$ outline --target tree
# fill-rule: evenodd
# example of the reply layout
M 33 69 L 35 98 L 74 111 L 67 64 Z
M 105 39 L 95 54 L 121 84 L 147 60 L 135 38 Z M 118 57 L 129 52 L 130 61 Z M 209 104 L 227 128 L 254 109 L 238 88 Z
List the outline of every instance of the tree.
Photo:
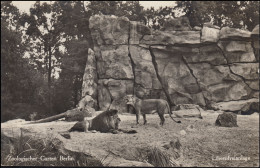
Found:
M 124 16 L 128 18 L 129 20 L 134 21 L 140 21 L 146 23 L 146 20 L 144 11 L 143 6 L 140 5 L 139 1 L 124 1 L 126 2 L 118 1 L 90 1 L 90 3 L 86 6 L 91 15 L 100 14 L 100 13 L 104 15 L 111 15 L 120 16 L 118 17 Z
M 35 65 L 31 64 L 29 58 L 24 57 L 24 54 L 28 47 L 26 43 L 22 39 L 22 35 L 21 26 L 17 23 L 19 23 L 20 14 L 17 8 L 13 6 L 11 2 L 1 2 L 1 114 L 2 118 L 1 121 L 5 121 L 9 119 L 14 119 L 11 117 L 24 116 L 28 117 L 29 113 L 34 111 L 27 111 L 29 109 L 34 110 L 32 105 L 36 105 L 40 107 L 40 109 L 44 109 L 45 104 L 44 99 L 44 86 L 46 86 L 43 79 L 43 74 L 37 70 Z M 23 111 L 23 109 L 13 109 L 17 107 L 23 107 L 27 110 Z
M 88 55 L 88 44 L 86 40 L 85 41 L 77 40 L 75 40 L 77 39 L 66 42 L 65 45 L 68 51 L 62 56 L 61 63 L 61 71 L 60 76 L 57 82 L 57 84 L 55 88 L 55 94 L 54 101 L 55 103 L 54 107 L 57 112 L 63 112 L 68 109 L 72 107 L 74 107 L 75 108 L 81 98 L 81 94 L 82 80 L 84 74 L 84 70 L 85 68 Z
M 22 58 L 25 49 L 22 44 L 21 37 L 22 36 L 16 23 L 17 23 L 19 17 L 19 13 L 18 9 L 11 4 L 11 2 L 1 2 L 1 96 L 1 101 L 4 105 L 8 105 L 13 102 L 23 101 L 22 100 L 25 96 L 23 91 L 26 87 L 26 82 L 27 82 L 25 74 L 26 74 L 26 60 Z
M 56 57 L 58 52 L 58 48 L 62 43 L 62 33 L 63 25 L 56 19 L 60 15 L 57 9 L 53 5 L 45 3 L 40 4 L 40 1 L 36 1 L 36 2 L 32 8 L 30 8 L 30 14 L 24 14 L 21 18 L 20 22 L 23 26 L 27 27 L 26 32 L 28 36 L 28 41 L 31 41 L 31 46 L 32 50 L 31 57 L 36 63 L 37 61 L 38 66 L 42 68 L 46 68 L 47 72 L 48 85 L 49 105 L 49 112 L 52 113 L 52 99 L 51 101 L 52 96 L 51 91 L 52 93 L 52 77 L 54 68 L 57 63 L 58 57 Z M 35 48 L 32 48 L 33 43 Z
M 167 6 L 163 8 L 161 6 L 158 10 L 154 10 L 154 9 L 152 6 L 151 8 L 146 10 L 145 12 L 145 16 L 147 21 L 146 25 L 149 27 L 155 29 L 153 30 L 157 30 L 159 29 L 164 25 L 165 21 L 169 18 L 175 18 L 175 14 L 174 9 L 173 7 L 167 7 Z
M 259 22 L 259 1 L 178 1 L 177 6 L 173 9 L 180 10 L 189 18 L 191 26 L 202 26 L 203 23 L 210 21 L 214 24 L 221 27 L 226 26 L 237 28 L 246 28 L 251 31 Z

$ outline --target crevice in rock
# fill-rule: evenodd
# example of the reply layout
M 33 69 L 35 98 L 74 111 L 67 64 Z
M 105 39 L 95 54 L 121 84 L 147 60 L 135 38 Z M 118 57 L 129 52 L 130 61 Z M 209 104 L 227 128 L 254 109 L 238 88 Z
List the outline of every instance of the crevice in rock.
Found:
M 256 62 L 235 62 L 231 63 L 228 63 L 228 65 L 231 65 L 239 63 L 239 64 L 243 64 L 254 63 L 258 63 Z
M 259 40 L 258 41 L 260 40 L 258 39 L 254 39 L 253 37 L 253 39 L 250 44 L 251 44 L 252 49 L 253 47 L 253 51 L 256 61 L 258 61 L 253 63 L 257 63 L 258 62 L 259 64 L 259 58 L 256 57 L 258 57 L 257 52 L 259 53 L 259 49 L 256 49 L 254 46 L 255 41 Z
M 116 78 L 111 77 L 107 78 L 99 78 L 100 80 L 105 79 L 110 80 L 108 79 L 119 80 L 128 80 L 132 81 L 134 79 L 128 78 Z
M 166 46 L 180 47 L 184 47 L 197 48 L 202 46 L 206 46 L 206 44 L 205 45 L 201 43 L 194 44 L 184 43 L 175 43 L 173 44 L 168 45 Z M 207 44 L 207 45 L 211 45 L 212 44 Z
M 200 43 L 202 43 L 202 33 L 203 25 L 202 28 L 200 31 Z
M 218 101 L 215 103 L 226 102 L 239 101 L 248 101 L 252 99 L 258 99 L 253 97 L 251 98 L 243 98 L 236 100 L 228 100 L 224 101 L 226 100 Z
M 136 80 L 135 73 L 135 68 L 136 66 L 132 58 L 130 50 L 130 45 L 131 31 L 131 25 L 129 21 L 129 25 L 128 38 L 128 57 L 129 57 L 132 68 L 133 76 L 134 76 L 133 83 L 133 95 L 135 95 L 135 89 L 136 85 L 135 78 Z
M 110 109 L 111 106 L 114 100 L 112 95 L 108 87 L 109 86 L 103 83 L 102 85 L 103 85 L 109 94 L 109 95 L 111 99 L 110 105 L 109 106 L 107 110 Z
M 246 37 L 242 38 L 243 37 L 239 38 L 233 38 L 235 37 L 231 38 L 233 37 L 229 38 L 231 37 L 227 38 L 224 38 L 220 39 L 215 43 L 218 43 L 220 41 L 237 41 L 250 42 L 251 40 L 251 38 L 250 37 Z
M 135 83 L 136 85 L 134 86 L 138 87 L 139 86 L 145 89 L 150 89 L 152 88 L 147 88 L 141 84 L 139 83 Z
M 216 45 L 219 49 L 221 52 L 223 56 L 226 60 L 228 67 L 230 71 L 230 73 L 231 73 L 236 76 L 240 77 L 245 85 L 249 88 L 254 91 L 259 91 L 255 89 L 254 89 L 249 86 L 250 85 L 246 83 L 246 79 L 242 76 L 233 72 L 230 66 L 231 65 L 233 64 L 229 62 L 226 55 L 225 56 L 225 52 L 217 45 Z
M 97 62 L 98 60 L 93 46 L 94 57 L 95 59 L 96 72 L 97 80 L 96 82 L 95 80 L 97 88 L 96 92 L 97 94 L 96 93 L 97 97 L 96 95 L 97 107 L 98 109 L 96 110 L 100 110 L 99 102 L 98 93 L 98 82 L 99 78 L 98 67 Z
M 172 106 L 176 106 L 176 104 L 172 101 L 171 100 L 170 96 L 167 90 L 163 84 L 162 81 L 162 79 L 159 74 L 158 67 L 155 57 L 155 56 L 152 50 L 152 46 L 150 44 L 149 48 L 150 54 L 152 58 L 152 62 L 157 76 L 157 78 L 160 83 L 162 87 L 162 91 L 163 90 L 168 101 L 171 107 Z
M 212 64 L 211 62 L 207 61 L 202 61 L 200 62 L 186 62 L 189 64 L 197 64 L 206 63 L 211 65 L 212 66 L 218 66 L 223 65 L 221 66 L 225 66 L 228 64 Z
M 189 70 L 191 75 L 192 75 L 196 82 L 200 92 L 201 92 L 202 95 L 205 101 L 206 105 L 206 108 L 208 106 L 209 102 L 209 101 L 205 96 L 203 93 L 203 92 L 198 81 L 198 80 L 194 74 L 193 71 L 187 62 L 184 56 L 182 56 L 182 59 L 184 63 L 187 67 Z M 199 51 L 200 53 L 200 48 Z

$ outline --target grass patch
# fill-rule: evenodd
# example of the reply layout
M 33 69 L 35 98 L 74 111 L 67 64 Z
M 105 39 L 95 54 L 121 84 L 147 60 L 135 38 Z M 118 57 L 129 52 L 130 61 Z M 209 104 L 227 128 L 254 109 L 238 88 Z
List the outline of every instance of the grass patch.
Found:
M 155 166 L 156 167 L 174 167 L 178 165 L 173 161 L 171 160 L 170 155 L 165 152 L 161 151 L 160 149 L 156 147 L 152 147 L 148 153 L 147 157 L 148 161 L 148 163 L 149 163 Z
M 57 139 L 50 137 L 46 139 L 37 138 L 32 136 L 24 136 L 21 129 L 21 135 L 17 138 L 10 138 L 1 133 L 1 165 L 4 166 L 86 166 L 90 167 L 95 166 L 101 167 L 103 166 L 100 160 L 87 155 L 81 152 L 74 152 L 66 150 L 60 146 L 62 142 Z
M 153 147 L 149 146 L 150 147 L 141 148 L 137 148 L 137 149 L 132 157 L 136 160 L 143 162 L 146 162 L 151 164 L 156 167 L 177 167 L 178 165 L 174 162 L 169 154 L 163 151 L 157 147 Z

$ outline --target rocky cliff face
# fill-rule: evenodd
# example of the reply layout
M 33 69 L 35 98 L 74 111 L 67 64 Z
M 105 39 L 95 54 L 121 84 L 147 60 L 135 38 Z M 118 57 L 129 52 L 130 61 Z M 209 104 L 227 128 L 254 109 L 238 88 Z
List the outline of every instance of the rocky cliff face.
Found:
M 252 33 L 248 31 L 226 27 L 220 28 L 206 22 L 201 29 L 197 27 L 193 29 L 186 23 L 182 26 L 174 23 L 183 23 L 177 19 L 169 21 L 163 31 L 153 31 L 144 25 L 138 22 L 130 21 L 124 17 L 120 17 L 100 15 L 96 15 L 90 18 L 90 27 L 91 33 L 94 43 L 94 52 L 90 51 L 91 55 L 87 64 L 83 85 L 83 96 L 88 95 L 94 99 L 100 109 L 115 108 L 123 112 L 127 110 L 122 98 L 127 94 L 134 94 L 141 98 L 161 98 L 167 100 L 171 106 L 179 104 L 196 104 L 206 107 L 210 107 L 214 104 L 221 102 L 225 102 L 246 100 L 255 98 L 259 100 L 259 67 L 258 63 L 259 57 L 259 31 L 255 30 Z

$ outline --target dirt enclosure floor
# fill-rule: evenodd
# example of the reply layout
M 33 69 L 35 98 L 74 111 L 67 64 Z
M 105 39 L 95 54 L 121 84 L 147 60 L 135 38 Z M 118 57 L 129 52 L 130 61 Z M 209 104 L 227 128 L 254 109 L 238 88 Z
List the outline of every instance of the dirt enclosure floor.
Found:
M 138 132 L 135 134 L 124 134 L 100 133 L 98 132 L 94 133 L 72 132 L 70 134 L 72 139 L 64 139 L 70 145 L 66 147 L 75 150 L 85 152 L 101 157 L 105 157 L 110 155 L 110 162 L 107 158 L 107 165 L 116 161 L 112 157 L 123 158 L 128 160 L 145 162 L 143 161 L 141 155 L 145 146 L 159 146 L 161 147 L 177 139 L 179 139 L 181 146 L 181 156 L 175 161 L 181 166 L 194 166 L 241 167 L 239 166 L 255 167 L 259 167 L 259 114 L 255 113 L 251 115 L 237 115 L 238 127 L 226 128 L 228 127 L 215 127 L 215 121 L 220 112 L 207 111 L 202 113 L 203 119 L 194 118 L 184 119 L 175 118 L 183 123 L 176 123 L 171 120 L 169 116 L 165 115 L 166 119 L 164 127 L 159 126 L 160 118 L 155 114 L 147 115 L 147 125 L 135 125 L 135 115 L 129 114 L 123 114 L 119 115 L 121 122 L 118 128 L 125 129 L 133 129 Z M 58 122 L 42 123 L 41 128 L 53 127 L 56 132 L 68 130 L 75 122 L 71 122 L 65 126 L 59 127 Z M 169 149 L 164 148 L 162 149 L 170 155 L 174 153 Z M 242 160 L 230 160 L 231 157 L 240 157 Z M 37 129 L 37 124 L 35 124 L 34 129 Z M 139 121 L 143 122 L 142 117 Z M 109 165 L 116 165 L 115 163 Z
M 247 116 L 238 115 L 238 127 L 229 128 L 223 127 L 217 127 L 213 125 L 219 113 L 202 113 L 203 119 L 197 119 L 193 118 L 187 119 L 179 119 L 183 122 L 180 124 L 173 122 L 170 118 L 166 118 L 165 124 L 162 128 L 159 124 L 160 121 L 158 115 L 147 115 L 147 125 L 140 125 L 135 128 L 135 115 L 120 115 L 121 120 L 120 128 L 127 129 L 133 129 L 137 130 L 138 134 L 104 134 L 100 133 L 90 134 L 90 136 L 82 136 L 82 133 L 75 132 L 71 134 L 72 140 L 76 143 L 81 143 L 84 141 L 85 146 L 91 146 L 104 149 L 122 157 L 128 160 L 136 160 L 133 149 L 150 144 L 154 144 L 158 143 L 158 145 L 169 142 L 177 138 L 178 136 L 183 149 L 183 160 L 179 161 L 182 166 L 243 166 L 259 166 L 259 116 L 258 114 Z M 249 157 L 247 161 L 243 160 L 240 161 L 236 160 L 217 160 L 217 158 L 229 157 Z M 183 130 L 187 133 L 182 135 Z

